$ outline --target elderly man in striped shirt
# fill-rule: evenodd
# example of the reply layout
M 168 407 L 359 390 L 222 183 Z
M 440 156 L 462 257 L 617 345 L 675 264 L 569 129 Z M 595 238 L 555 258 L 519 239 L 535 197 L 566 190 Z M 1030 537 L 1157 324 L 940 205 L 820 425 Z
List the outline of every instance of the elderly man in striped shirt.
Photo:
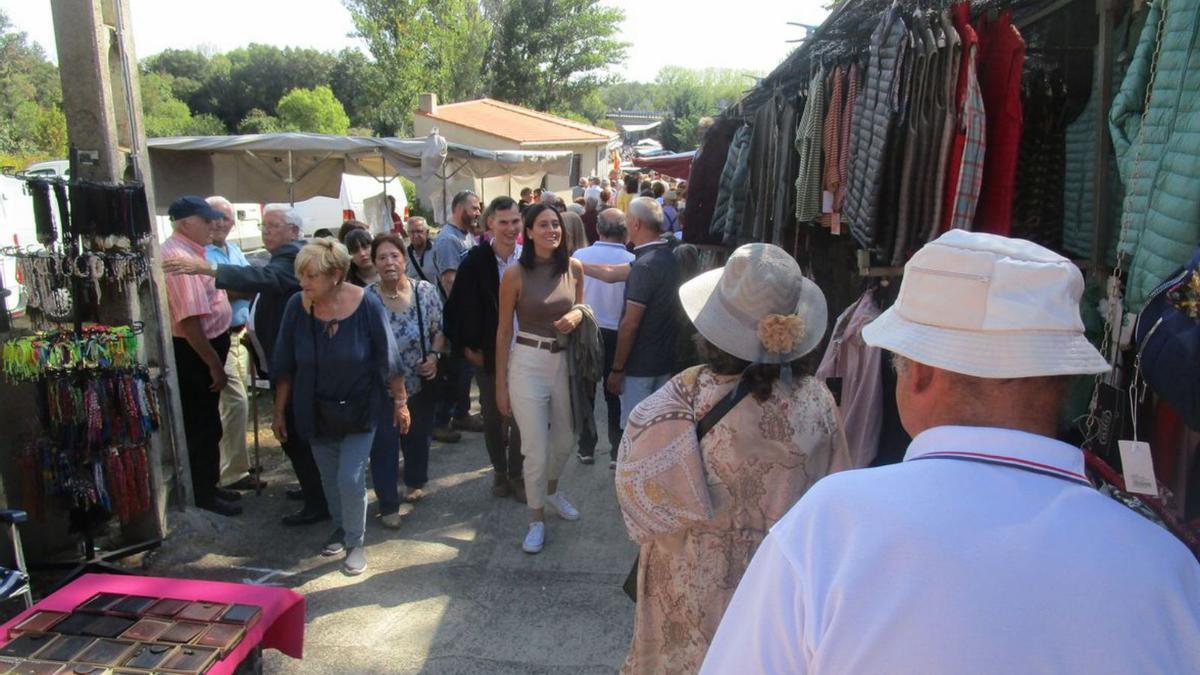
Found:
M 227 516 L 239 515 L 242 508 L 219 497 L 217 485 L 220 471 L 219 446 L 223 435 L 219 407 L 220 394 L 227 382 L 224 364 L 230 347 L 231 306 L 224 291 L 218 290 L 212 276 L 166 275 L 166 284 L 177 375 L 195 502 L 199 507 Z M 184 196 L 172 203 L 168 211 L 174 232 L 161 246 L 163 261 L 181 258 L 205 259 L 205 247 L 213 241 L 213 229 L 224 216 L 200 197 Z

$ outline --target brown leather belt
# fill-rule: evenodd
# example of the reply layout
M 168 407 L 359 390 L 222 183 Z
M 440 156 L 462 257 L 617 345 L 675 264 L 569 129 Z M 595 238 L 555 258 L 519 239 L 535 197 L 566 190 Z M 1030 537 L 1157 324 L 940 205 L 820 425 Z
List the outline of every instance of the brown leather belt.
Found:
M 541 341 L 521 336 L 517 336 L 514 341 L 518 344 L 548 351 L 553 354 L 564 351 L 564 348 L 559 346 L 558 342 L 554 340 Z

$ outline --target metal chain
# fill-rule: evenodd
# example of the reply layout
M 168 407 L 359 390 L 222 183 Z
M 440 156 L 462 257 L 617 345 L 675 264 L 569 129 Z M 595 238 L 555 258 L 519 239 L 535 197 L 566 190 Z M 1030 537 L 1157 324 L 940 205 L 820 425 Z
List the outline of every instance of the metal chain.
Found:
M 1120 244 L 1129 229 L 1132 217 L 1130 209 L 1123 209 L 1119 231 L 1116 263 L 1107 283 L 1105 322 L 1099 351 L 1114 366 L 1112 371 L 1095 376 L 1093 391 L 1085 424 L 1085 437 L 1089 440 L 1094 438 L 1097 422 L 1097 410 L 1101 386 L 1107 378 L 1114 377 L 1120 340 L 1114 346 L 1113 329 L 1123 324 L 1124 307 L 1121 285 L 1123 278 L 1123 268 L 1127 256 Z M 1144 136 L 1157 76 L 1168 8 L 1167 0 L 1158 0 L 1160 14 L 1155 29 L 1155 42 L 1150 64 L 1150 69 L 1144 96 L 1138 132 L 1134 142 L 1134 161 L 1128 185 L 1133 185 L 1141 176 L 1143 152 L 1145 148 Z

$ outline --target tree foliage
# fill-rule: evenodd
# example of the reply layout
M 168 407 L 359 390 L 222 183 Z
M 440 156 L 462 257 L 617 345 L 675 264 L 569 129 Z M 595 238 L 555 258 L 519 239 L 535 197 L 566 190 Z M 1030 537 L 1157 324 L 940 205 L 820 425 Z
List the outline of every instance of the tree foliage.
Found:
M 609 109 L 651 110 L 665 113 L 659 136 L 664 148 L 674 151 L 684 151 L 696 148 L 700 140 L 697 128 L 702 117 L 714 115 L 735 102 L 753 83 L 753 74 L 733 69 L 691 69 L 675 66 L 663 66 L 652 83 L 621 83 L 604 89 L 604 99 Z
M 309 89 L 294 89 L 280 99 L 276 108 L 281 128 L 285 130 L 340 135 L 345 135 L 351 122 L 342 105 L 334 96 L 330 88 L 324 85 Z
M 421 92 L 437 92 L 442 100 L 455 101 L 475 97 L 483 92 L 481 76 L 492 24 L 484 14 L 484 6 L 477 0 L 344 0 L 359 34 L 365 41 L 378 66 L 385 95 L 375 102 L 382 119 L 404 130 L 411 130 L 411 116 Z
M 613 83 L 615 79 L 606 69 L 625 60 L 627 44 L 615 37 L 624 18 L 623 10 L 602 5 L 598 0 L 507 0 L 500 5 L 500 16 L 487 57 L 486 70 L 492 97 L 545 111 L 573 111 L 595 121 L 603 116 L 602 104 L 583 111 L 588 102 L 601 103 L 593 95 L 602 87 Z
M 0 10 L 0 153 L 24 156 L 64 156 L 66 152 L 66 125 L 61 110 L 61 88 L 57 69 L 48 59 L 40 46 L 29 41 L 27 33 L 15 31 L 6 14 Z

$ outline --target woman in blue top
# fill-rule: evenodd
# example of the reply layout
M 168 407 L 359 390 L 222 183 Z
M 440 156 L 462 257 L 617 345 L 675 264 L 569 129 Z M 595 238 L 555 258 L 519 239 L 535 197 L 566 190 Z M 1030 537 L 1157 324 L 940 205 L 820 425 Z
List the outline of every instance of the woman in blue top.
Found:
M 424 496 L 423 487 L 428 479 L 428 463 L 436 400 L 432 379 L 436 376 L 439 352 L 443 349 L 442 317 L 443 311 L 440 295 L 432 283 L 410 279 L 407 275 L 405 245 L 398 235 L 387 233 L 376 236 L 371 246 L 371 257 L 381 279 L 367 287 L 367 293 L 379 299 L 384 307 L 405 376 L 409 412 L 412 423 L 407 433 L 402 435 L 381 420 L 374 441 L 371 453 L 371 471 L 383 526 L 397 529 L 401 523 L 401 502 L 398 489 L 399 451 L 404 457 L 405 510 Z
M 390 412 L 389 422 L 405 434 L 410 424 L 404 378 L 384 309 L 377 297 L 344 281 L 352 261 L 344 245 L 329 239 L 317 239 L 303 248 L 296 257 L 295 268 L 302 292 L 289 299 L 281 322 L 271 370 L 276 389 L 273 431 L 281 442 L 286 438 L 284 411 L 290 397 L 295 414 L 296 432 L 311 443 L 335 528 L 323 547 L 323 555 L 331 556 L 347 551 L 343 570 L 352 576 L 364 572 L 367 562 L 363 547 L 367 500 L 365 474 L 377 421 Z M 386 400 L 390 388 L 392 400 Z

